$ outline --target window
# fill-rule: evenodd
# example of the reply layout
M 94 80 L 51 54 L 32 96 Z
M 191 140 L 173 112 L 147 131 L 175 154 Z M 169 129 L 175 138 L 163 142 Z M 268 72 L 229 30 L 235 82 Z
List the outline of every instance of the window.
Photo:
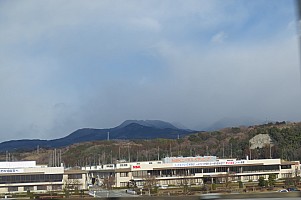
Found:
M 290 173 L 284 173 L 286 174 L 282 174 L 282 178 L 292 178 L 292 174 Z
M 128 182 L 120 182 L 120 187 L 127 187 L 128 186 Z
M 60 185 L 52 185 L 52 190 L 61 190 L 62 188 L 62 186 Z
M 69 174 L 68 177 L 68 179 L 82 179 L 82 174 Z
M 228 168 L 226 167 L 217 167 L 216 170 L 218 172 L 228 172 Z
M 12 187 L 8 187 L 8 192 L 11 192 L 18 191 L 18 187 L 16 186 L 10 186 Z
M 240 173 L 240 167 L 235 167 L 237 166 L 233 167 L 229 167 L 230 174 L 231 173 Z
M 203 173 L 214 173 L 215 172 L 215 168 L 204 168 L 203 171 Z
M 32 186 L 25 186 L 24 189 L 24 191 L 33 191 L 34 189 L 34 187 Z
M 19 183 L 27 183 L 46 182 L 61 182 L 63 178 L 63 175 L 61 174 L 37 174 L 35 175 L 18 175 L 4 176 L 0 176 L 0 184 L 4 184 Z
M 147 176 L 147 171 L 136 171 L 132 172 L 133 177 L 142 177 Z
M 167 170 L 169 169 L 165 170 L 161 170 L 163 171 L 161 173 L 163 177 L 171 177 L 172 175 L 172 170 Z M 176 175 L 179 175 L 180 171 L 181 170 L 176 170 Z
M 192 168 L 191 171 L 192 174 L 198 173 L 202 173 L 202 168 Z
M 281 169 L 291 169 L 291 165 L 281 165 Z
M 244 173 L 251 172 L 258 172 L 273 171 L 277 171 L 279 170 L 279 166 L 277 165 L 260 165 L 256 166 L 245 166 L 243 167 L 243 171 Z
M 120 177 L 128 177 L 128 172 L 121 172 L 120 175 Z
M 37 190 L 47 190 L 47 186 L 45 185 L 39 185 L 38 187 L 37 185 Z

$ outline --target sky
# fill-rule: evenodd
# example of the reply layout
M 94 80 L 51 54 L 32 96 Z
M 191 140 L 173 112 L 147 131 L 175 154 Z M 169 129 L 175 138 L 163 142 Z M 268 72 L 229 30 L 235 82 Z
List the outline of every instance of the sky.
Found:
M 301 121 L 301 96 L 299 62 L 299 51 L 294 0 L 163 0 L 103 0 L 99 1 L 65 0 L 49 0 L 7 1 L 1 0 L 0 8 L 0 141 L 19 139 L 51 139 L 63 137 L 80 128 L 109 128 L 117 126 L 125 120 L 132 119 L 142 120 L 151 119 L 180 123 L 190 129 L 203 129 L 222 119 L 239 119 L 244 118 L 277 121 Z

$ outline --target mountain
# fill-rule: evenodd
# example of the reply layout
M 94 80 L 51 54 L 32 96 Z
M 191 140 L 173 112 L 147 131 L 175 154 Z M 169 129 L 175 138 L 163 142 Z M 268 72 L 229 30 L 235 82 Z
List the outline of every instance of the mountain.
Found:
M 173 129 L 178 129 L 177 127 L 168 122 L 166 122 L 159 120 L 127 120 L 122 123 L 122 124 L 115 128 L 122 128 L 128 125 L 133 123 L 148 127 L 150 127 L 162 129 L 168 128 Z
M 286 160 L 301 160 L 301 122 L 283 122 L 267 123 L 259 125 L 234 127 L 224 128 L 218 131 L 208 132 L 199 132 L 182 137 L 181 140 L 173 139 L 138 140 L 134 141 L 128 140 L 116 140 L 108 142 L 104 140 L 100 140 L 91 142 L 87 142 L 69 146 L 61 151 L 62 159 L 66 166 L 76 166 L 97 165 L 100 163 L 111 163 L 120 159 L 124 160 L 139 161 L 157 160 L 159 154 L 160 159 L 167 156 L 178 156 L 213 155 L 220 158 L 239 159 L 246 159 L 247 154 L 254 159 L 279 158 Z M 17 160 L 34 160 L 43 165 L 48 163 L 53 154 L 53 149 L 41 149 L 37 155 L 37 151 L 18 152 L 14 155 Z M 254 136 L 261 138 L 263 133 L 268 134 L 272 141 L 273 146 L 264 145 L 255 149 L 250 149 L 250 144 L 254 144 Z M 133 133 L 143 129 L 150 129 L 137 123 L 132 123 L 125 127 Z M 81 129 L 66 137 L 76 139 L 78 134 L 85 137 L 90 130 L 88 129 Z M 123 129 L 116 129 L 114 134 L 111 128 L 106 130 L 111 130 L 110 137 L 122 130 Z M 0 155 L 1 161 L 6 159 L 5 154 Z M 104 137 L 108 134 L 104 132 L 104 134 L 99 134 Z M 97 160 L 94 155 L 101 155 Z M 256 142 L 262 144 L 261 139 Z
M 178 137 L 178 136 L 182 137 L 195 131 L 180 129 L 167 122 L 162 121 L 158 120 L 127 120 L 120 125 L 114 128 L 106 129 L 95 129 L 87 128 L 79 129 L 68 135 L 62 138 L 51 140 L 26 140 L 28 139 L 20 140 L 16 140 L 8 141 L 0 143 L 0 152 L 8 151 L 29 150 L 33 150 L 38 146 L 41 148 L 58 148 L 71 145 L 77 143 L 100 140 L 108 140 L 108 136 L 110 140 L 123 140 L 146 139 L 165 138 L 174 139 Z
M 262 120 L 260 120 L 249 117 L 242 117 L 238 118 L 224 118 L 217 121 L 211 125 L 205 128 L 203 128 L 203 130 L 208 131 L 212 131 L 219 130 L 223 128 L 230 127 L 248 126 L 250 126 L 258 124 L 262 124 L 265 122 Z
M 172 125 L 179 129 L 190 130 L 188 128 L 179 122 L 172 122 Z

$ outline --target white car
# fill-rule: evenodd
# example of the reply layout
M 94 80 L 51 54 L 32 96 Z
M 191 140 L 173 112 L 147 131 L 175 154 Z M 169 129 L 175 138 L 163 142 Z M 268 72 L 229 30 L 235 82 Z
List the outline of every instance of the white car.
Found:
M 214 199 L 221 199 L 221 195 L 218 193 L 209 193 L 205 194 L 202 194 L 200 197 L 201 200 Z
M 280 189 L 282 190 L 278 190 L 278 192 L 288 192 L 288 190 L 286 189 Z
M 124 191 L 127 192 L 125 193 L 136 195 L 138 193 L 136 191 L 129 189 L 128 189 Z

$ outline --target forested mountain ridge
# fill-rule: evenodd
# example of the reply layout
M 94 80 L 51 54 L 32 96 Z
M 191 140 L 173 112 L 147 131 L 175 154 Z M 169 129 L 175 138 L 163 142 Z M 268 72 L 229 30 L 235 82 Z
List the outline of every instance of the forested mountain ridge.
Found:
M 230 158 L 245 159 L 247 155 L 252 159 L 275 158 L 281 158 L 287 160 L 301 160 L 301 123 L 295 123 L 277 122 L 268 124 L 246 127 L 237 127 L 225 128 L 218 131 L 210 132 L 200 132 L 188 135 L 179 139 L 154 139 L 102 141 L 86 142 L 73 145 L 60 149 L 62 156 L 62 161 L 67 166 L 80 166 L 93 165 L 116 162 L 117 160 L 136 161 L 155 160 L 170 156 L 178 156 L 215 155 L 220 158 Z M 26 160 L 35 159 L 40 163 L 48 164 L 50 159 L 55 150 L 40 149 L 39 152 L 15 153 L 15 158 L 21 160 Z M 267 144 L 262 148 L 250 149 L 250 139 L 259 134 L 268 134 L 272 140 L 272 144 Z
M 89 142 L 100 140 L 126 140 L 145 139 L 166 138 L 173 139 L 187 135 L 197 131 L 190 130 L 186 129 L 180 129 L 174 126 L 170 123 L 158 120 L 127 120 L 117 127 L 105 129 L 85 128 L 79 129 L 64 137 L 56 139 L 51 140 L 27 139 L 15 140 L 7 141 L 0 143 L 0 152 L 11 151 L 27 151 L 35 149 L 36 147 L 45 148 L 61 148 L 78 143 Z

